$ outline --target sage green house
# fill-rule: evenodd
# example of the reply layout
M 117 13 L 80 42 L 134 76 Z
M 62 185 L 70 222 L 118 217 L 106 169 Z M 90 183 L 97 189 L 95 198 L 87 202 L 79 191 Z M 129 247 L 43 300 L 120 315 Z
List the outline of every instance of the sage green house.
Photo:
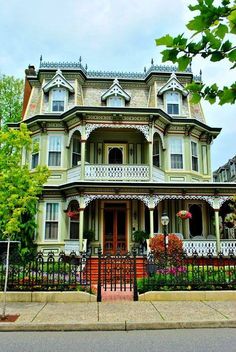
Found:
M 171 66 L 152 66 L 144 73 L 134 73 L 89 71 L 80 63 L 41 62 L 38 71 L 31 65 L 26 71 L 23 120 L 31 131 L 34 142 L 39 144 L 39 151 L 27 157 L 33 173 L 38 164 L 47 165 L 51 173 L 40 200 L 37 218 L 38 226 L 36 241 L 39 248 L 44 252 L 66 250 L 85 250 L 84 232 L 91 230 L 96 234 L 91 244 L 92 254 L 96 254 L 100 244 L 104 252 L 129 251 L 134 243 L 133 232 L 137 230 L 146 230 L 151 236 L 162 232 L 161 219 L 162 213 L 165 209 L 170 219 L 168 233 L 176 233 L 183 238 L 187 249 L 200 242 L 216 250 L 235 245 L 233 239 L 220 239 L 220 208 L 235 192 L 236 184 L 212 183 L 211 158 L 211 144 L 220 132 L 220 128 L 213 128 L 207 125 L 201 106 L 191 104 L 186 84 L 202 78 L 194 77 L 190 69 L 181 73 Z M 189 210 L 192 214 L 192 219 L 179 222 L 175 214 L 182 209 Z

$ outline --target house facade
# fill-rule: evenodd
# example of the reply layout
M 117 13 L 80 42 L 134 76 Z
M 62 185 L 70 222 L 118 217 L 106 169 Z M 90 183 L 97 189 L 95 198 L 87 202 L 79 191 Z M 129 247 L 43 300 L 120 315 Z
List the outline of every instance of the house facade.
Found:
M 236 182 L 236 154 L 233 158 L 229 159 L 227 163 L 221 166 L 215 171 L 214 170 L 213 176 L 214 182 Z
M 39 145 L 38 151 L 25 157 L 33 172 L 37 165 L 47 165 L 51 173 L 40 200 L 37 218 L 38 226 L 36 241 L 38 248 L 44 252 L 66 250 L 84 251 L 86 244 L 84 240 L 86 232 L 91 231 L 95 234 L 91 244 L 92 254 L 96 255 L 100 244 L 104 253 L 114 253 L 118 250 L 125 252 L 131 249 L 134 243 L 133 233 L 138 230 L 146 230 L 151 238 L 156 233 L 162 233 L 161 214 L 166 211 L 170 220 L 167 232 L 180 234 L 190 245 L 200 237 L 206 241 L 209 236 L 219 251 L 221 245 L 219 212 L 221 207 L 235 192 L 235 187 L 226 183 L 213 183 L 211 167 L 211 144 L 220 132 L 220 128 L 213 128 L 207 125 L 200 104 L 192 105 L 185 86 L 194 79 L 199 81 L 200 77 L 194 77 L 190 69 L 181 73 L 171 66 L 157 66 L 153 65 L 142 73 L 88 71 L 80 61 L 76 63 L 63 63 L 45 62 L 41 61 L 38 71 L 31 65 L 26 71 L 23 119 L 32 133 L 33 142 Z M 179 222 L 175 214 L 182 209 L 189 210 L 192 214 L 192 219 Z

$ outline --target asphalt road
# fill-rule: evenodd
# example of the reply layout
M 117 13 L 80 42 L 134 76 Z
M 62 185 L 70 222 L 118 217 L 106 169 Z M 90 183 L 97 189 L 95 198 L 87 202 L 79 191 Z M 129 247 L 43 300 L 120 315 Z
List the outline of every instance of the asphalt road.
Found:
M 220 352 L 224 351 L 231 352 L 236 352 L 236 329 L 229 329 L 223 328 L 221 329 L 163 330 L 151 331 L 110 332 L 0 332 L 0 352 L 55 352 L 69 352 L 73 351 L 80 352 L 112 352 L 140 352 L 186 352 Z

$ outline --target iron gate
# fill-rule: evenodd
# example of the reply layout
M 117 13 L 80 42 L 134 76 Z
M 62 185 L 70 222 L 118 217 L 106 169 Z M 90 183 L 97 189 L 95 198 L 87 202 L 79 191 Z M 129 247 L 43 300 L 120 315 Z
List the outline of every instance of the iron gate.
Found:
M 106 291 L 133 291 L 133 300 L 136 301 L 138 300 L 137 286 L 136 267 L 136 251 L 133 249 L 132 253 L 122 254 L 118 251 L 115 255 L 109 254 L 102 254 L 101 248 L 99 248 L 98 253 L 98 276 L 97 297 L 97 301 L 100 302 L 102 301 L 102 288 Z

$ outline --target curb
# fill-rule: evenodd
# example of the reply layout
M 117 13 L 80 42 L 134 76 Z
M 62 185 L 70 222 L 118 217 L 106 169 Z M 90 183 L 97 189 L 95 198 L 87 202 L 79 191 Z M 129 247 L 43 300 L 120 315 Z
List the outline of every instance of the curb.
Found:
M 5 331 L 121 331 L 144 330 L 151 330 L 174 329 L 187 329 L 210 328 L 236 328 L 236 320 L 229 320 L 225 321 L 197 321 L 165 322 L 126 322 L 102 323 L 103 322 L 92 323 L 52 324 L 38 323 L 0 323 L 0 332 Z

